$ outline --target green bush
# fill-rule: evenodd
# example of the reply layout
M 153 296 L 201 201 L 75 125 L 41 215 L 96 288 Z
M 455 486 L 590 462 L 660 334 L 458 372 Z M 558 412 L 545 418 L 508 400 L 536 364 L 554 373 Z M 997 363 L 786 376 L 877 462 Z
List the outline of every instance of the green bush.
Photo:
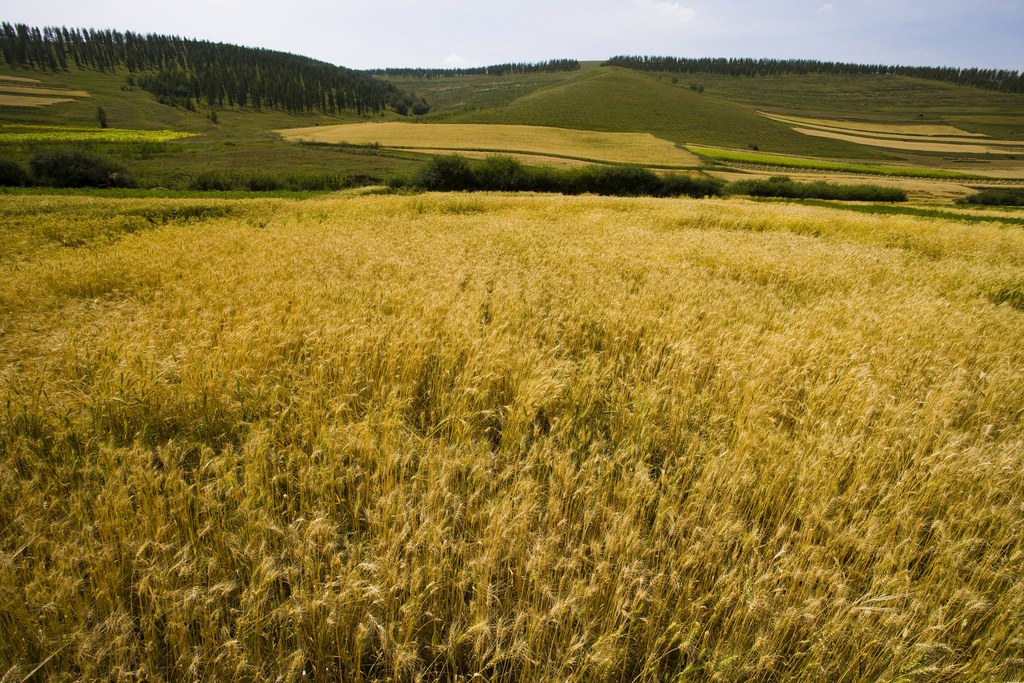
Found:
M 644 167 L 592 165 L 561 170 L 544 167 L 538 168 L 526 167 L 515 158 L 507 155 L 490 156 L 474 165 L 463 157 L 455 154 L 435 157 L 418 171 L 413 178 L 398 174 L 384 181 L 391 190 L 412 187 L 442 191 L 465 190 L 554 192 L 568 195 L 595 194 L 611 196 L 700 197 L 721 195 L 723 182 L 706 176 L 693 177 L 683 174 L 673 174 L 661 177 Z
M 476 181 L 473 170 L 466 158 L 456 154 L 452 154 L 434 157 L 416 172 L 415 184 L 427 190 L 438 191 L 459 191 L 475 189 Z
M 505 155 L 496 155 L 488 157 L 473 168 L 477 185 L 480 189 L 494 191 L 521 191 L 534 189 L 531 179 L 530 174 L 520 161 L 513 157 Z
M 200 173 L 193 178 L 188 185 L 188 189 L 202 191 L 226 191 L 234 189 L 233 179 L 225 173 L 210 171 L 206 171 Z
M 4 157 L 0 157 L 0 186 L 26 186 L 29 182 L 29 178 L 28 174 L 23 167 L 14 160 Z
M 817 199 L 851 201 L 902 202 L 909 198 L 903 189 L 869 184 L 849 185 L 835 185 L 820 181 L 808 183 L 796 183 L 783 174 L 766 178 L 736 181 L 726 186 L 725 193 L 761 197 L 774 197 L 800 199 Z
M 721 196 L 724 182 L 716 178 L 708 176 L 694 176 L 673 173 L 665 175 L 661 179 L 662 187 L 660 196 L 672 197 L 685 196 L 696 197 Z
M 957 200 L 957 204 L 991 205 L 994 206 L 1024 206 L 1024 188 L 1009 188 L 1007 189 L 995 189 L 982 191 Z
M 135 184 L 126 168 L 108 157 L 76 149 L 59 149 L 54 151 L 37 154 L 30 160 L 30 166 L 35 182 L 42 185 L 65 188 L 94 187 L 133 187 Z

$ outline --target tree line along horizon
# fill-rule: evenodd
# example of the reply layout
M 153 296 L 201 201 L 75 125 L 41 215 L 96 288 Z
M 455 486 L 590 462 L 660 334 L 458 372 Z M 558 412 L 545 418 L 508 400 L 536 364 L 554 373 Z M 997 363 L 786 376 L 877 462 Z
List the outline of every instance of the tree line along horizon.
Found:
M 559 59 L 535 63 L 508 63 L 476 68 L 432 69 L 419 68 L 356 70 L 290 53 L 164 35 L 62 27 L 32 27 L 4 22 L 0 28 L 0 58 L 8 67 L 66 73 L 71 65 L 104 73 L 127 69 L 125 89 L 139 87 L 153 94 L 160 103 L 194 110 L 198 107 L 271 109 L 300 114 L 353 112 L 359 116 L 379 115 L 390 109 L 402 115 L 427 113 L 430 105 L 381 77 L 432 78 L 579 71 L 578 60 Z M 812 60 L 734 59 L 616 56 L 600 64 L 644 71 L 717 74 L 748 77 L 814 73 L 901 75 L 1008 92 L 1024 92 L 1024 79 L 1018 71 L 853 64 Z

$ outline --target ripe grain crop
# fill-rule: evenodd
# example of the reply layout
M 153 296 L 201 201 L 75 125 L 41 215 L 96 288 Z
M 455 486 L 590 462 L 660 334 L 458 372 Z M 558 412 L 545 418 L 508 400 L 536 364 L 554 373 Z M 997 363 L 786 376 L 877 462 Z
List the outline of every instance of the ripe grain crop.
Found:
M 872 137 L 819 129 L 795 127 L 794 131 L 810 136 L 840 140 L 868 146 L 924 152 L 933 152 L 953 154 L 992 154 L 1021 153 L 1024 143 L 1003 141 L 987 141 L 989 144 L 981 144 L 972 140 L 959 143 L 934 142 L 927 139 L 896 139 Z
M 689 150 L 701 156 L 720 161 L 790 168 L 800 168 L 850 172 L 872 175 L 933 178 L 965 179 L 981 179 L 992 180 L 988 176 L 963 173 L 938 169 L 913 168 L 889 166 L 870 166 L 795 157 L 789 157 L 733 151 L 695 146 L 689 146 Z
M 988 136 L 978 133 L 971 133 L 951 125 L 935 124 L 889 124 L 847 121 L 832 119 L 809 118 L 771 114 L 764 112 L 759 112 L 764 116 L 777 121 L 818 128 L 852 131 L 877 135 L 893 135 L 925 137 L 981 138 L 983 143 Z
M 160 680 L 831 681 L 1020 681 L 1024 667 L 1024 233 L 1016 228 L 743 201 L 428 194 L 308 200 L 190 200 L 0 195 L 0 603 L 0 671 L 6 680 Z
M 481 151 L 558 156 L 587 161 L 636 164 L 668 168 L 695 167 L 700 164 L 695 156 L 671 142 L 657 138 L 647 133 L 616 133 L 566 129 L 541 126 L 464 124 L 410 124 L 393 122 L 376 124 L 355 124 L 292 129 L 276 131 L 288 140 L 301 141 L 362 144 L 378 142 L 385 147 L 409 149 L 441 149 L 453 151 Z

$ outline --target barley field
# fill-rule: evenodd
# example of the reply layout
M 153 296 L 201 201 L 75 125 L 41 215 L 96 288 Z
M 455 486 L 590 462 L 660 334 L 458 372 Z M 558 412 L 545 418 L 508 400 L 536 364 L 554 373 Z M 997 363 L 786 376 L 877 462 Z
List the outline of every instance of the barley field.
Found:
M 801 128 L 797 127 L 792 130 L 805 135 L 840 140 L 870 146 L 921 152 L 930 152 L 956 154 L 994 154 L 1021 153 L 1024 143 L 997 141 L 981 144 L 973 139 L 957 143 L 934 142 L 927 138 L 917 139 L 888 139 L 851 134 L 821 129 Z
M 543 156 L 560 156 L 591 161 L 635 164 L 664 167 L 698 167 L 700 161 L 692 154 L 669 141 L 657 138 L 648 133 L 604 132 L 526 125 L 443 124 L 413 124 L 392 122 L 388 123 L 354 124 L 277 130 L 286 140 L 335 143 L 342 142 L 354 144 L 379 143 L 385 147 L 407 149 L 434 149 L 503 152 L 537 154 Z
M 855 121 L 788 116 L 759 112 L 762 115 L 776 121 L 801 125 L 807 127 L 851 131 L 882 137 L 890 135 L 925 137 L 949 137 L 963 141 L 970 138 L 981 138 L 983 143 L 989 137 L 980 133 L 972 133 L 951 125 L 927 123 L 916 123 L 890 124 Z
M 0 195 L 0 677 L 4 681 L 146 680 L 335 681 L 1011 681 L 1024 679 L 1024 236 L 1019 228 L 746 201 L 437 194 L 221 201 Z

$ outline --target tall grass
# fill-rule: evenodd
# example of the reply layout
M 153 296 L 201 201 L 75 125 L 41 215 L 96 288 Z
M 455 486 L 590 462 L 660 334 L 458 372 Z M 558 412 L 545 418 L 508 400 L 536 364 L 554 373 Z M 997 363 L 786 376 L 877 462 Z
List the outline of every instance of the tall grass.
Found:
M 1024 674 L 1024 488 L 1024 320 L 1011 295 L 1024 283 L 1024 233 L 1015 229 L 737 201 L 437 195 L 295 202 L 268 199 L 230 202 L 0 196 L 3 280 L 0 299 L 0 674 L 7 680 L 144 680 L 857 681 L 1019 680 Z

